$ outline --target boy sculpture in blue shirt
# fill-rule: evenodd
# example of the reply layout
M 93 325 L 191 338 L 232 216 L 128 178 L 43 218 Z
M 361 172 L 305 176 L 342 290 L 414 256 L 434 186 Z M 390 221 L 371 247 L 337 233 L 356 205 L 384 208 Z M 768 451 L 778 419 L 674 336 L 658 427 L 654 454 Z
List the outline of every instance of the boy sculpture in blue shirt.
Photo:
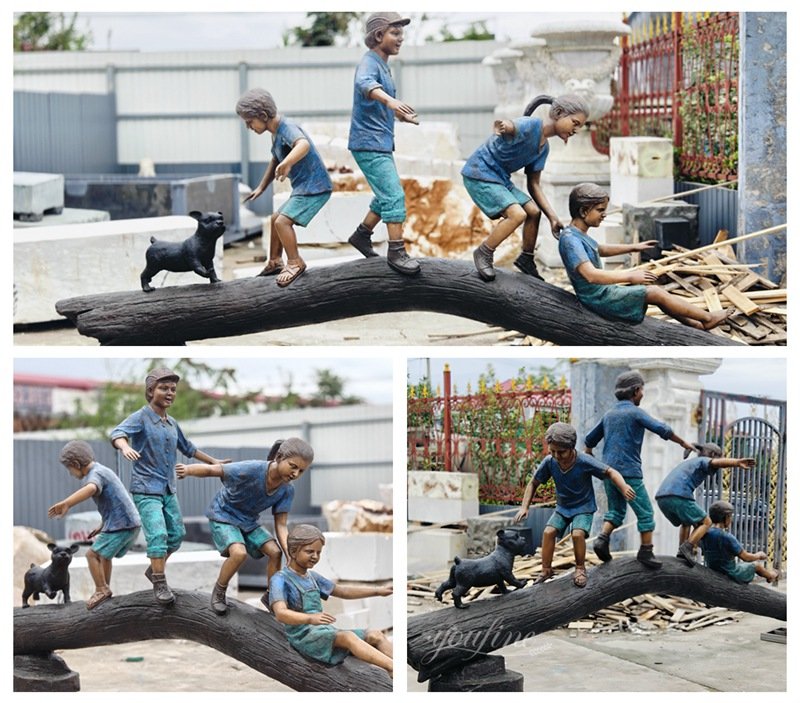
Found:
M 586 540 L 591 530 L 593 515 L 597 508 L 591 476 L 601 479 L 608 479 L 625 500 L 633 500 L 635 492 L 615 469 L 604 465 L 593 457 L 576 451 L 577 432 L 570 424 L 556 422 L 547 429 L 545 438 L 550 456 L 543 460 L 526 487 L 521 506 L 513 521 L 518 522 L 527 517 L 528 509 L 537 488 L 552 477 L 556 488 L 556 508 L 543 532 L 542 545 L 542 574 L 534 583 L 542 583 L 553 576 L 552 562 L 557 538 L 562 536 L 570 525 L 576 565 L 573 583 L 580 588 L 587 584 L 585 564 Z
M 414 275 L 420 272 L 420 263 L 407 255 L 403 238 L 403 226 L 406 218 L 405 197 L 393 157 L 395 119 L 418 125 L 416 113 L 412 107 L 396 98 L 396 89 L 388 63 L 389 57 L 399 53 L 404 37 L 404 28 L 411 20 L 393 12 L 378 12 L 369 16 L 366 23 L 365 43 L 370 50 L 362 57 L 355 74 L 352 112 L 348 147 L 374 194 L 368 213 L 348 240 L 361 254 L 368 258 L 377 256 L 371 241 L 373 230 L 381 220 L 385 221 L 389 238 L 387 261 L 391 268 L 405 275 Z
M 707 478 L 723 468 L 752 468 L 755 464 L 755 458 L 725 458 L 721 448 L 713 442 L 697 446 L 698 456 L 684 460 L 669 473 L 654 496 L 661 511 L 674 526 L 679 526 L 679 548 L 677 557 L 684 560 L 691 567 L 695 565 L 694 557 L 697 547 L 711 525 L 712 521 L 706 512 L 694 499 L 695 491 Z
M 640 534 L 641 544 L 636 559 L 653 570 L 662 566 L 653 555 L 652 533 L 655 526 L 653 508 L 644 484 L 641 463 L 641 448 L 646 430 L 656 433 L 663 439 L 675 442 L 689 452 L 694 451 L 694 446 L 675 434 L 670 426 L 652 417 L 639 407 L 643 397 L 644 378 L 636 371 L 621 373 L 616 379 L 615 388 L 616 406 L 607 412 L 596 426 L 590 430 L 585 439 L 586 451 L 590 454 L 600 441 L 604 439 L 603 456 L 604 463 L 617 469 L 637 494 L 629 503 L 637 518 L 637 527 Z M 601 534 L 595 538 L 594 551 L 602 561 L 612 560 L 609 545 L 612 532 L 624 522 L 627 510 L 627 503 L 607 478 L 604 485 L 608 503 Z

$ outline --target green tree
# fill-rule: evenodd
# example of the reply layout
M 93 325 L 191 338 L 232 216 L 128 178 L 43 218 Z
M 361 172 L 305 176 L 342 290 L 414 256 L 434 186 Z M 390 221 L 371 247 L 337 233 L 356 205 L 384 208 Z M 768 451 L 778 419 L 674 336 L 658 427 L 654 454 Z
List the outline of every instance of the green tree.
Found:
M 16 16 L 13 35 L 14 51 L 75 51 L 87 49 L 93 39 L 91 33 L 82 33 L 76 29 L 78 13 L 72 13 L 69 18 L 63 13 L 35 12 L 25 12 Z
M 450 29 L 449 25 L 443 24 L 441 28 L 437 34 L 426 37 L 426 42 L 481 41 L 495 39 L 495 34 L 488 30 L 485 20 L 470 22 L 460 33 L 456 33 Z
M 317 387 L 317 391 L 312 395 L 312 405 L 328 404 L 332 402 L 338 403 L 344 405 L 350 405 L 362 403 L 363 399 L 356 396 L 349 396 L 344 394 L 345 384 L 345 380 L 329 369 L 315 369 Z
M 169 413 L 178 420 L 248 413 L 250 404 L 262 393 L 256 390 L 235 394 L 232 389 L 236 382 L 235 370 L 230 368 L 215 368 L 203 362 L 190 359 L 183 359 L 170 367 L 182 378 L 178 387 L 178 400 Z M 102 388 L 96 410 L 89 412 L 80 401 L 76 401 L 75 412 L 58 423 L 59 428 L 87 427 L 96 430 L 99 436 L 104 436 L 108 429 L 145 404 L 143 380 L 148 370 L 166 364 L 164 359 L 149 359 L 144 364 L 136 362 L 122 374 L 122 378 L 109 382 Z
M 338 38 L 348 39 L 352 35 L 351 24 L 361 18 L 362 13 L 354 12 L 307 12 L 306 17 L 311 20 L 310 27 L 297 26 L 291 29 L 284 39 L 286 44 L 298 44 L 305 47 L 322 46 L 334 46 Z

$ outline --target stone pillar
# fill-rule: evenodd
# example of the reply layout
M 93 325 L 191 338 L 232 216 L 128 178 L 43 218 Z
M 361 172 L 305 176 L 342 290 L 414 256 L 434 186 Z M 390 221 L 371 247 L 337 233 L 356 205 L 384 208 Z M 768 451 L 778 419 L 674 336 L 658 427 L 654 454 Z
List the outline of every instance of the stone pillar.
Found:
M 616 402 L 614 395 L 614 383 L 617 375 L 627 370 L 638 370 L 645 379 L 644 397 L 640 407 L 654 417 L 669 424 L 677 435 L 690 442 L 697 441 L 698 429 L 693 419 L 702 386 L 698 376 L 713 373 L 722 362 L 718 359 L 628 359 L 580 360 L 572 366 L 571 385 L 573 396 L 572 421 L 578 431 L 579 449 L 583 448 L 583 437 Z M 646 431 L 641 453 L 645 485 L 652 499 L 664 478 L 682 460 L 683 450 L 677 443 L 664 440 L 652 433 Z M 656 520 L 654 538 L 655 552 L 661 554 L 675 554 L 678 544 L 678 530 L 671 525 L 654 505 Z M 622 534 L 615 533 L 612 549 L 634 549 L 638 547 L 638 533 L 634 525 Z M 600 528 L 606 504 L 605 495 L 600 484 L 595 483 L 598 508 L 593 527 L 593 533 Z M 602 443 L 594 451 L 595 457 L 602 458 Z M 636 519 L 629 510 L 627 522 Z
M 787 222 L 787 139 L 786 120 L 787 64 L 786 12 L 745 12 L 740 15 L 739 176 L 739 203 L 738 230 L 741 235 Z M 762 265 L 756 272 L 785 287 L 786 267 L 786 232 L 748 240 L 738 246 L 739 259 L 746 263 Z

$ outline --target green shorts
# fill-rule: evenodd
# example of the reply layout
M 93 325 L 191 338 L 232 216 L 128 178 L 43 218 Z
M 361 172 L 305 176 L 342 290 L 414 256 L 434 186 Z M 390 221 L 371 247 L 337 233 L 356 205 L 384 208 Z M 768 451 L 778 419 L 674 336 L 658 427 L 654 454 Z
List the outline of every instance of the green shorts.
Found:
M 296 195 L 292 194 L 288 200 L 280 207 L 278 212 L 288 218 L 294 223 L 302 227 L 306 227 L 323 206 L 327 203 L 331 196 L 331 192 L 311 195 Z
M 211 534 L 215 546 L 222 556 L 229 557 L 229 545 L 236 543 L 243 543 L 249 556 L 258 559 L 264 555 L 260 548 L 267 542 L 273 539 L 272 535 L 261 526 L 249 532 L 244 532 L 235 525 L 209 520 Z
M 662 497 L 657 497 L 656 501 L 661 511 L 668 520 L 675 526 L 694 526 L 703 522 L 708 514 L 693 499 L 677 496 L 664 496 Z
M 358 151 L 351 151 L 353 157 L 373 192 L 374 197 L 369 206 L 370 211 L 376 214 L 386 223 L 403 223 L 406 217 L 405 196 L 403 187 L 391 152 Z
M 615 528 L 624 523 L 628 506 L 630 506 L 637 518 L 637 529 L 640 533 L 653 531 L 655 527 L 653 508 L 642 479 L 625 478 L 626 482 L 632 487 L 636 494 L 634 499 L 629 504 L 610 479 L 606 478 L 603 482 L 608 504 L 608 510 L 604 516 L 604 521 L 611 522 Z
M 110 559 L 124 556 L 134 543 L 139 533 L 140 528 L 134 528 L 109 532 L 102 532 L 96 537 L 90 549 L 104 559 Z
M 483 181 L 463 176 L 463 182 L 466 190 L 475 203 L 484 214 L 491 219 L 498 219 L 510 205 L 516 204 L 524 205 L 532 199 L 530 195 L 525 193 L 514 186 L 508 187 L 500 183 Z
M 558 538 L 564 537 L 563 536 L 571 524 L 571 531 L 579 529 L 583 531 L 587 537 L 590 534 L 593 520 L 593 513 L 582 513 L 575 515 L 570 518 L 562 515 L 555 510 L 546 525 L 557 529 Z

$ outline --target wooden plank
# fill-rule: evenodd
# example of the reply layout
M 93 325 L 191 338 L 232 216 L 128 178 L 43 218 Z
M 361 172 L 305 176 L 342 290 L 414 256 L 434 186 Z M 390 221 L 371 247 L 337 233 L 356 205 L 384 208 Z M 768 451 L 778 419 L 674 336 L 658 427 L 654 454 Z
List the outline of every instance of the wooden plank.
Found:
M 722 291 L 722 295 L 726 298 L 741 311 L 746 315 L 749 316 L 760 310 L 760 307 L 743 293 L 734 287 L 728 287 Z
M 759 282 L 759 276 L 752 272 L 747 272 L 742 279 L 736 282 L 735 285 L 738 290 L 743 291 L 749 290 L 752 286 Z
M 702 256 L 703 262 L 709 266 L 724 270 L 725 266 L 715 253 L 709 252 Z M 731 280 L 732 276 L 729 273 L 726 272 L 717 274 L 720 280 L 724 282 Z
M 723 307 L 716 289 L 710 287 L 702 292 L 705 301 L 706 307 L 709 312 L 717 312 L 723 310 Z
M 688 612 L 683 608 L 677 608 L 670 618 L 670 622 L 679 623 L 684 615 Z

